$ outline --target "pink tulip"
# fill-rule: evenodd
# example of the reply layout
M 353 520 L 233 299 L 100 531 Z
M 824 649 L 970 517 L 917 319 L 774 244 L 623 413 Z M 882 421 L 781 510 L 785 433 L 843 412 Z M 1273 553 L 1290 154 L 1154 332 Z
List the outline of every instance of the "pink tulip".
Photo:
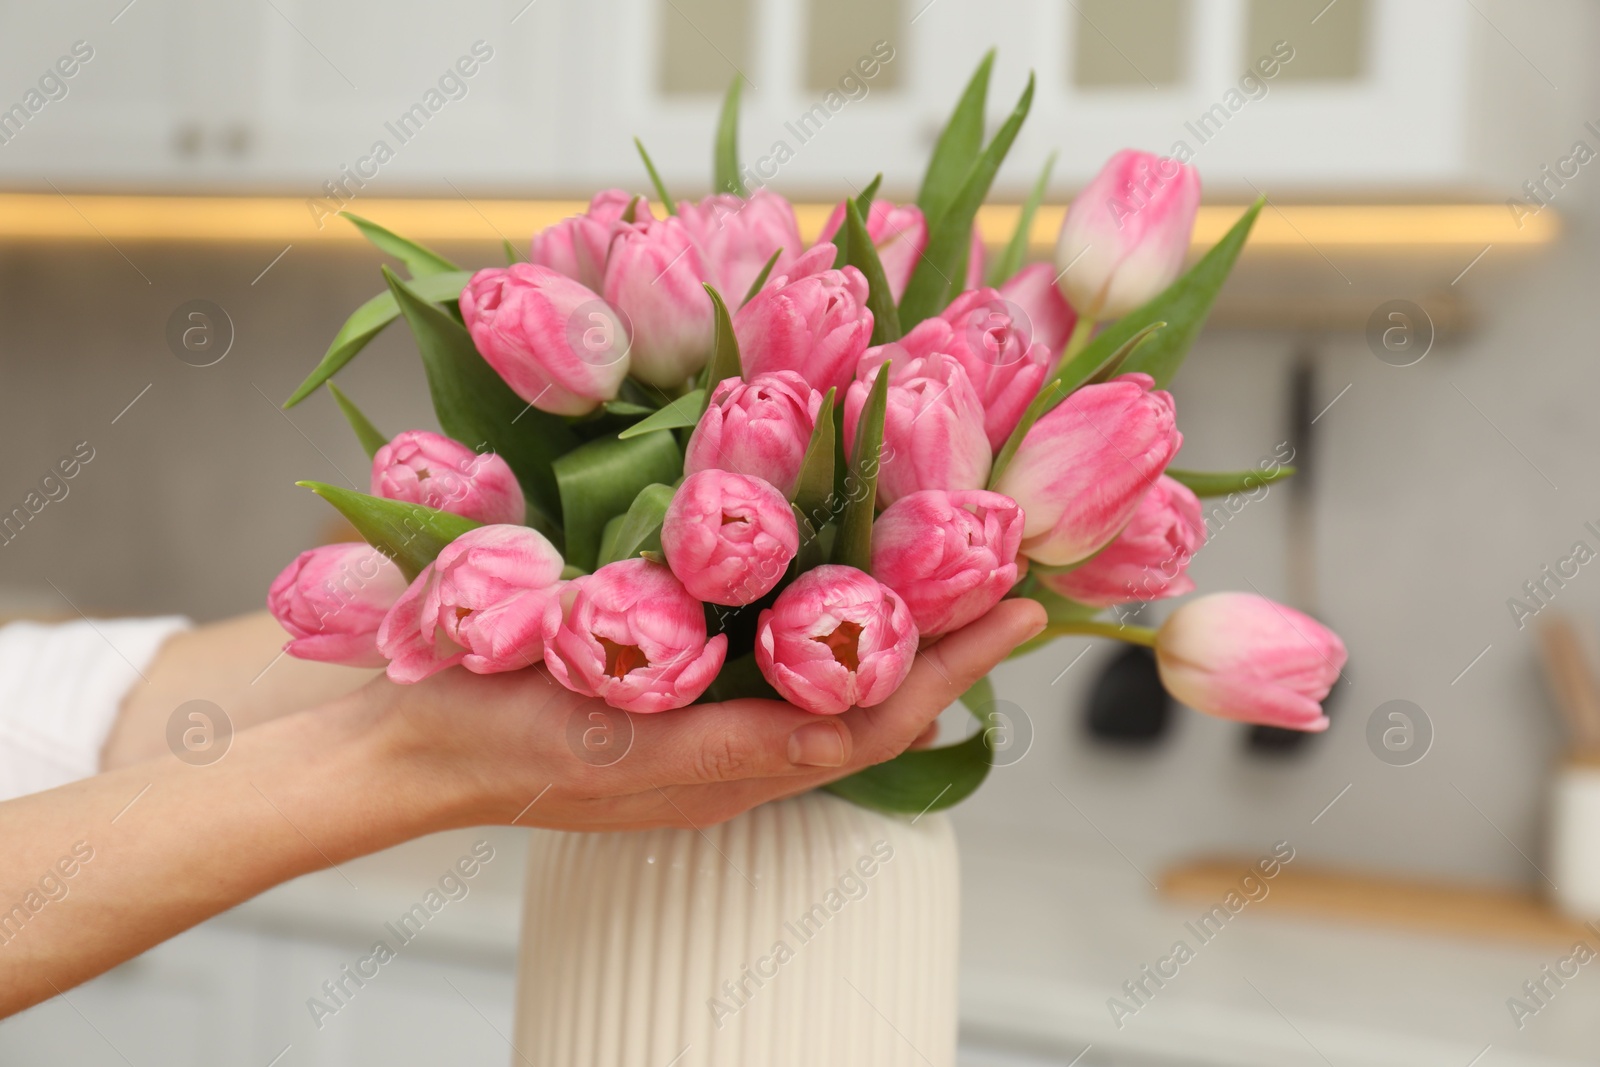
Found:
M 909 608 L 898 593 L 861 571 L 851 567 L 829 564 L 806 571 L 780 593 L 772 607 L 761 612 L 756 629 L 755 660 L 764 677 L 791 703 L 815 714 L 839 714 L 854 706 L 872 706 L 886 700 L 909 674 L 918 648 L 918 633 Z
M 1069 572 L 1039 573 L 1040 580 L 1051 590 L 1079 602 L 1100 607 L 1135 601 L 1151 601 L 1190 593 L 1195 585 L 1185 572 L 1192 557 L 1204 543 L 1206 533 L 1200 502 L 1191 489 L 1163 474 L 1141 500 L 1130 521 L 1117 538 L 1097 554 Z
M 678 488 L 665 515 L 661 533 L 662 549 L 669 566 L 691 595 L 700 601 L 727 606 L 741 606 L 758 600 L 777 584 L 799 548 L 798 525 L 788 500 L 768 482 L 741 474 L 712 469 L 689 475 Z
M 1033 341 L 1031 323 L 1025 311 L 991 288 L 969 290 L 956 298 L 940 317 L 954 329 L 946 351 L 956 358 L 966 372 L 984 408 L 984 429 L 992 450 L 998 453 L 1038 392 L 1054 362 L 1047 346 Z
M 460 297 L 460 310 L 478 351 L 520 397 L 538 409 L 560 415 L 583 415 L 614 397 L 629 368 L 629 336 L 614 311 L 590 289 L 554 269 L 530 264 L 515 264 L 507 268 L 489 268 L 475 273 Z
M 1147 302 L 1172 284 L 1183 267 L 1200 198 L 1199 174 L 1193 167 L 1149 153 L 1125 150 L 1116 153 L 1070 204 L 1061 229 L 1056 252 L 1056 270 L 1063 272 L 1059 283 L 1070 304 L 1082 315 L 1098 322 L 1118 318 Z
M 1036 422 L 993 488 L 1015 499 L 1026 512 L 1022 553 L 1046 566 L 1063 566 L 1084 560 L 1112 541 L 1126 524 L 1182 442 L 1170 393 L 1154 389 L 1150 375 L 1134 373 L 1078 389 Z
M 1014 501 L 1000 494 L 981 490 L 958 491 L 924 490 L 900 498 L 879 516 L 872 530 L 872 575 L 904 598 L 922 636 L 938 635 L 967 625 L 995 606 L 1018 580 L 1017 557 L 1024 517 Z
M 290 636 L 284 650 L 297 658 L 360 667 L 382 667 L 386 659 L 378 651 L 376 635 L 386 613 L 405 590 L 406 582 L 398 567 L 376 549 L 362 542 L 322 546 L 303 552 L 273 580 L 268 593 L 268 609 Z
M 1020 308 L 1030 323 L 1033 341 L 1046 345 L 1053 361 L 1059 359 L 1069 340 L 1078 317 L 1055 283 L 1056 269 L 1049 263 L 1036 263 L 1026 266 L 998 288 L 1000 295 Z
M 389 659 L 388 676 L 396 682 L 411 683 L 458 664 L 475 673 L 488 674 L 515 670 L 535 664 L 543 657 L 542 630 L 545 615 L 559 591 L 563 560 L 551 543 L 531 527 L 493 524 L 468 531 L 446 546 L 409 586 L 384 619 L 378 633 L 378 647 Z
M 551 268 L 579 282 L 587 288 L 597 291 L 603 287 L 605 265 L 611 240 L 627 207 L 637 197 L 619 189 L 611 189 L 595 194 L 586 213 L 565 219 L 547 228 L 532 239 L 530 263 Z M 635 218 L 652 218 L 647 200 L 640 199 L 635 208 Z
M 772 281 L 734 316 L 733 322 L 747 376 L 794 370 L 817 391 L 844 387 L 854 375 L 856 364 L 870 342 L 874 319 L 867 307 L 868 287 L 865 277 L 855 267 L 847 266 L 840 270 L 824 269 L 803 275 L 796 273 Z M 795 267 L 796 272 L 828 261 L 830 246 L 819 246 L 807 253 Z
M 1201 597 L 1176 609 L 1157 633 L 1156 656 L 1162 682 L 1175 698 L 1194 709 L 1223 718 L 1312 732 L 1325 730 L 1330 723 L 1320 707 L 1347 660 L 1346 649 L 1338 636 L 1309 616 L 1256 595 L 1230 592 Z
M 678 205 L 679 215 L 697 247 L 711 280 L 732 309 L 737 307 L 771 256 L 782 249 L 767 280 L 785 275 L 804 250 L 792 206 L 783 197 L 760 188 L 747 200 L 727 194 L 708 197 L 698 203 L 682 202 Z
M 566 688 L 582 695 L 600 698 L 613 707 L 633 712 L 657 712 L 689 705 L 711 684 L 723 664 L 728 638 L 721 633 L 708 640 L 704 609 L 666 566 L 638 557 L 607 564 L 593 573 L 565 584 L 557 606 L 546 616 L 544 634 L 547 670 Z
M 411 502 L 460 515 L 484 524 L 518 524 L 525 519 L 525 501 L 520 486 L 506 461 L 493 453 L 479 454 L 449 438 L 427 431 L 404 431 L 376 451 L 372 462 L 371 493 L 382 498 Z
M 754 376 L 748 382 L 734 377 L 719 383 L 685 450 L 685 474 L 691 474 L 710 469 L 729 470 L 766 480 L 787 497 L 792 497 L 823 397 L 792 370 Z
M 645 383 L 664 389 L 677 389 L 704 365 L 710 354 L 713 337 L 713 307 L 702 283 L 711 279 L 683 221 L 676 217 L 621 225 L 612 243 L 605 273 L 604 296 L 628 325 L 632 340 L 631 374 Z M 724 298 L 737 303 L 738 294 Z
M 952 357 L 936 351 L 924 356 L 907 358 L 905 347 L 898 343 L 875 347 L 862 358 L 860 376 L 847 391 L 844 412 L 845 441 L 853 446 L 861 412 L 884 359 L 892 359 L 876 497 L 882 507 L 921 489 L 967 490 L 984 487 L 993 458 L 985 431 L 983 408 L 961 364 Z
M 926 221 L 920 209 L 914 205 L 896 205 L 883 199 L 874 199 L 864 223 L 878 253 L 893 299 L 899 301 L 926 247 L 928 236 Z M 818 242 L 831 242 L 845 218 L 845 205 L 841 202 L 834 210 L 822 229 Z

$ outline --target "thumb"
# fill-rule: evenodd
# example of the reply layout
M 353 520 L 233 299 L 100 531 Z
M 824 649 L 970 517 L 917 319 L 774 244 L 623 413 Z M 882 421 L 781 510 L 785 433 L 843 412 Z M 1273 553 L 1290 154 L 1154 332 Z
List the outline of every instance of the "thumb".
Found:
M 1048 620 L 1041 604 L 1026 597 L 1005 600 L 975 622 L 942 638 L 937 644 L 920 650 L 911 673 L 893 695 L 881 704 L 852 710 L 841 717 L 854 735 L 852 758 L 844 773 L 890 759 L 902 752 L 949 706 L 1021 644 L 1042 632 Z

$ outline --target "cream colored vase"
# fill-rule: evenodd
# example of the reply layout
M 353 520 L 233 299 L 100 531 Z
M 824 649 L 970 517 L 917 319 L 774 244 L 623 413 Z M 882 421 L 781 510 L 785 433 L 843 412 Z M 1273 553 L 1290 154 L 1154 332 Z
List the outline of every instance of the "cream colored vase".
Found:
M 618 834 L 570 834 L 535 830 L 530 845 L 517 994 L 516 1063 L 547 1067 L 954 1067 L 956 1042 L 959 877 L 955 837 L 946 816 L 935 813 L 918 818 L 882 816 L 820 792 L 758 808 L 715 828 Z

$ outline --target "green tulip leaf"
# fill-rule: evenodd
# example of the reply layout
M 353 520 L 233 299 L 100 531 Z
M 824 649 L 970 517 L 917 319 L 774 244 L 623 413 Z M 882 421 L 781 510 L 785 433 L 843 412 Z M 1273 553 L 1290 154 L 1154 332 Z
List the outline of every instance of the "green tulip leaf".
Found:
M 849 237 L 850 231 L 845 218 L 840 223 L 830 241 L 838 248 L 832 269 L 840 269 L 851 261 L 849 257 L 850 242 Z M 873 200 L 882 183 L 882 175 L 880 171 L 854 201 L 862 220 L 869 218 Z M 847 204 L 851 201 L 847 197 L 843 203 Z
M 526 261 L 526 257 L 513 245 L 509 239 L 503 237 L 502 241 L 503 251 L 508 267 L 517 263 Z
M 1059 381 L 1053 380 L 1046 384 L 1030 403 L 992 464 L 987 487 L 992 490 L 997 484 L 1029 431 L 1041 416 L 1065 395 Z
M 683 462 L 674 434 L 665 430 L 625 439 L 606 437 L 590 441 L 556 458 L 552 466 L 560 494 L 568 563 L 590 571 L 597 565 L 605 526 L 614 516 L 627 514 L 643 490 L 653 483 L 673 484 L 682 476 Z
M 384 499 L 320 482 L 302 481 L 295 484 L 311 489 L 338 509 L 367 542 L 394 561 L 408 580 L 413 580 L 451 542 L 464 533 L 482 525 L 474 520 L 414 503 Z
M 1266 198 L 1260 196 L 1213 248 L 1158 296 L 1109 326 L 1077 355 L 1068 367 L 1096 367 L 1104 363 L 1108 355 L 1154 322 L 1170 324 L 1160 337 L 1125 362 L 1122 371 L 1149 373 L 1159 388 L 1170 382 L 1203 327 L 1216 297 L 1231 271 Z
M 1036 181 L 1023 205 L 1013 234 L 1004 250 L 991 266 L 987 282 L 990 287 L 999 288 L 1014 276 L 1022 267 L 1028 249 L 1033 221 L 1044 196 L 1058 155 L 1053 151 L 1047 159 L 1040 175 Z
M 766 283 L 772 272 L 778 259 L 784 250 L 780 247 L 771 255 L 748 289 L 741 302 L 741 307 L 755 297 Z
M 1260 487 L 1269 485 L 1292 476 L 1296 472 L 1294 467 L 1281 465 L 1270 471 L 1257 469 L 1229 472 L 1202 472 L 1168 468 L 1164 473 L 1187 487 L 1199 497 L 1214 497 L 1235 494 L 1247 494 Z
M 986 675 L 973 684 L 958 700 L 981 722 L 985 722 L 996 701 L 995 691 L 990 677 Z
M 941 216 L 959 194 L 982 148 L 988 89 L 996 53 L 992 48 L 983 58 L 965 88 L 935 145 L 917 199 L 917 204 L 930 224 Z
M 342 216 L 352 222 L 371 243 L 382 251 L 402 261 L 414 279 L 426 276 L 462 272 L 460 267 L 429 249 L 417 243 L 396 234 L 384 227 L 344 210 Z
M 1011 114 L 973 164 L 956 194 L 941 215 L 929 216 L 929 242 L 908 283 L 900 304 L 900 324 L 907 332 L 925 319 L 937 314 L 948 304 L 953 290 L 960 291 L 971 246 L 972 231 L 977 212 L 987 195 L 994 179 L 1030 110 L 1035 88 L 1035 80 L 1031 73 L 1027 85 Z
M 714 190 L 718 193 L 731 193 L 745 198 L 748 194 L 739 166 L 738 133 L 742 76 L 736 74 L 725 95 L 719 118 L 714 149 Z
M 796 508 L 803 514 L 814 531 L 818 530 L 831 519 L 835 456 L 835 426 L 834 411 L 837 388 L 831 386 L 822 400 L 801 466 L 792 501 Z
M 333 383 L 328 382 L 328 388 L 369 458 L 374 457 L 377 451 L 388 443 L 388 437 L 378 430 L 350 399 Z
M 832 561 L 871 573 L 871 538 L 879 470 L 883 447 L 883 437 L 891 363 L 886 361 L 880 365 L 870 392 L 860 414 L 845 487 L 845 496 Z
M 648 416 L 657 413 L 658 409 L 644 405 L 622 400 L 612 400 L 605 403 L 602 407 L 605 413 L 627 417 L 636 416 Z
M 347 319 L 319 364 L 283 405 L 286 409 L 296 406 L 345 366 L 379 333 L 398 317 L 400 312 L 392 292 L 385 291 L 365 302 Z M 462 290 L 472 276 L 471 272 L 459 271 L 454 273 L 429 275 L 417 278 L 409 283 L 413 291 L 421 298 L 430 302 L 457 301 Z
M 706 405 L 704 390 L 695 389 L 675 399 L 619 433 L 617 437 L 626 440 L 659 430 L 695 426 Z
M 992 753 L 989 742 L 989 714 L 979 716 L 984 725 L 968 739 L 956 745 L 937 748 L 905 751 L 895 758 L 824 786 L 827 791 L 861 806 L 888 813 L 919 814 L 949 808 L 970 796 L 985 780 L 992 764 Z
M 477 451 L 494 451 L 511 466 L 531 507 L 552 521 L 561 516 L 561 498 L 552 469 L 553 461 L 578 443 L 571 429 L 562 419 L 533 407 L 516 395 L 477 351 L 465 328 L 433 303 L 429 303 L 407 283 L 385 267 L 384 274 L 418 345 L 440 426 L 447 435 Z
M 869 284 L 868 307 L 874 315 L 874 327 L 869 344 L 879 345 L 899 340 L 902 336 L 896 304 L 877 251 L 869 235 L 862 215 L 855 201 L 847 201 L 844 228 L 848 230 L 847 261 L 861 271 Z
M 654 483 L 642 489 L 624 514 L 608 521 L 598 561 L 600 565 L 634 557 L 645 551 L 661 552 L 662 548 L 660 535 L 665 515 L 676 491 L 670 484 Z
M 662 201 L 666 210 L 669 215 L 677 215 L 675 203 L 668 192 L 662 179 L 646 149 L 639 138 L 635 136 L 634 141 L 636 147 L 658 196 Z
M 854 200 L 845 200 L 845 229 L 850 230 L 850 244 L 846 253 L 851 266 L 867 277 L 867 306 L 872 312 L 872 344 L 884 344 L 901 339 L 899 324 L 899 310 L 894 307 L 894 295 L 890 290 L 890 283 L 883 273 L 883 262 L 878 259 L 878 250 L 874 246 Z
M 1104 357 L 1103 364 L 1095 367 L 1081 366 L 1076 359 L 1055 378 L 1047 382 L 1028 407 L 992 464 L 988 485 L 992 489 L 1011 462 L 1022 441 L 1040 417 L 1055 407 L 1073 390 L 1084 383 L 1078 379 L 1078 374 L 1097 374 L 1106 370 L 1119 367 L 1166 324 L 1158 322 L 1150 324 L 1130 338 L 1115 351 Z
M 699 411 L 701 415 L 709 405 L 711 396 L 720 382 L 729 378 L 742 378 L 743 374 L 740 350 L 726 303 L 714 286 L 707 283 L 703 285 L 712 300 L 714 312 L 714 338 L 712 355 L 706 366 L 702 383 L 704 393 Z

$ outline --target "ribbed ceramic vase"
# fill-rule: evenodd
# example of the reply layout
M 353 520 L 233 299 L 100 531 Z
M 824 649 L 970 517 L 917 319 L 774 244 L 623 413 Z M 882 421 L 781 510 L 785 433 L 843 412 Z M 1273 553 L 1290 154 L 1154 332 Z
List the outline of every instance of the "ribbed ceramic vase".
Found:
M 914 819 L 877 814 L 821 792 L 757 808 L 719 827 L 620 834 L 534 832 L 530 848 L 517 992 L 516 1063 L 548 1067 L 954 1067 L 957 1028 L 958 864 L 954 834 L 947 818 L 937 812 Z

